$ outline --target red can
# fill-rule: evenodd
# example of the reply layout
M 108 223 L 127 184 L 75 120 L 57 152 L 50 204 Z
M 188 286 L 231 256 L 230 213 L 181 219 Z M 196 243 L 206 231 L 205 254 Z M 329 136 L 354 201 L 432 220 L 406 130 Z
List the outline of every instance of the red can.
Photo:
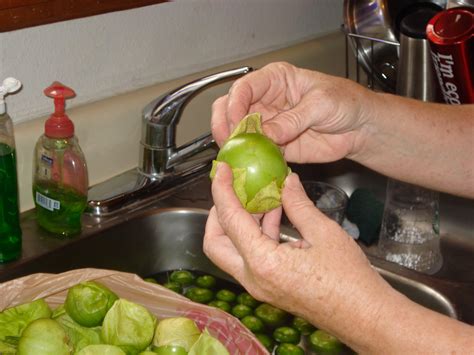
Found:
M 451 104 L 461 104 L 474 103 L 474 8 L 468 7 L 455 7 L 440 12 L 431 19 L 427 26 L 427 39 L 429 40 L 434 69 L 438 80 L 442 95 L 446 103 Z

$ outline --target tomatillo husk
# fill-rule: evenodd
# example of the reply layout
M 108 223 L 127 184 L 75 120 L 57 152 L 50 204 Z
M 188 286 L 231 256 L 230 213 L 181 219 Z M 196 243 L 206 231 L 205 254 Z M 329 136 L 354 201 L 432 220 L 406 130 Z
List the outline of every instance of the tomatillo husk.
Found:
M 213 162 L 210 176 L 213 180 L 218 162 L 225 162 L 231 167 L 233 175 L 233 187 L 236 194 L 243 207 L 250 213 L 265 213 L 281 205 L 281 191 L 286 177 L 290 172 L 281 150 L 274 142 L 264 134 L 261 125 L 261 113 L 252 113 L 243 118 L 224 144 Z

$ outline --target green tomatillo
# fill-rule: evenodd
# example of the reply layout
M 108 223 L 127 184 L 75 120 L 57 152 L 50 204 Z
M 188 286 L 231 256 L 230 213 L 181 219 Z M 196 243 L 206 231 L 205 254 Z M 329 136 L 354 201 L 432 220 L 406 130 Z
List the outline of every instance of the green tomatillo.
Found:
M 118 298 L 118 296 L 104 285 L 93 281 L 84 281 L 70 288 L 68 292 L 64 306 L 67 313 L 72 319 L 80 325 L 86 327 L 91 327 L 100 326 L 107 312 Z
M 250 213 L 265 213 L 281 205 L 281 190 L 286 177 L 290 171 L 280 149 L 271 139 L 264 135 L 261 126 L 261 115 L 256 112 L 245 117 L 234 130 L 220 150 L 211 170 L 211 180 L 215 175 L 217 162 L 225 162 L 232 168 L 233 176 L 233 188 L 243 207 Z

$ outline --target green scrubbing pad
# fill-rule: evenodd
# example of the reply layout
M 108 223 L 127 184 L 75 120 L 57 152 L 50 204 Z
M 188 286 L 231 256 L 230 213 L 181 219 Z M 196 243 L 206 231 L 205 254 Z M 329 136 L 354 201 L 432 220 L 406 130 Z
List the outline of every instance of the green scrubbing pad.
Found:
M 361 188 L 355 190 L 351 195 L 349 199 L 346 211 L 346 216 L 351 222 L 356 224 L 360 231 L 359 239 L 366 244 L 370 245 L 375 242 L 378 238 L 382 221 L 384 209 L 383 203 L 378 200 L 373 192 L 368 189 Z

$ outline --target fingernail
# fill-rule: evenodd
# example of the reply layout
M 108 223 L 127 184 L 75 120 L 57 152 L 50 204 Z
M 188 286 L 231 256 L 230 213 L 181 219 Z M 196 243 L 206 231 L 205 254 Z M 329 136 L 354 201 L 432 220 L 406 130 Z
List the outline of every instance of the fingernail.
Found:
M 285 187 L 287 187 L 291 189 L 298 189 L 299 187 L 299 177 L 296 173 L 292 172 L 286 178 L 285 183 Z
M 278 143 L 279 137 L 279 125 L 271 121 L 269 121 L 264 123 L 263 122 L 262 128 L 264 132 L 273 142 Z
M 221 169 L 223 163 L 218 161 L 217 160 L 216 167 L 216 173 L 220 173 L 219 172 Z
M 273 136 L 272 123 L 270 122 L 263 122 L 262 125 L 262 129 L 265 135 L 273 140 Z
M 222 170 L 225 164 L 226 163 L 222 162 L 218 161 L 217 164 L 216 169 L 216 173 L 220 173 Z

